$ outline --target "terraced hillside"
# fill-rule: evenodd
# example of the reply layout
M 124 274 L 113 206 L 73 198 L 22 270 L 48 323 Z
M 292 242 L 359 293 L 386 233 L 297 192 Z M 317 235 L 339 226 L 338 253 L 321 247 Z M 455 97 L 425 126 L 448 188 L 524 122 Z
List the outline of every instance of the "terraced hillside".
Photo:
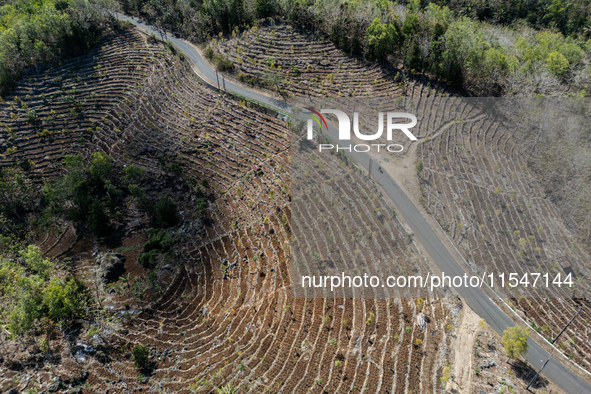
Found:
M 255 26 L 230 39 L 222 38 L 212 40 L 209 44 L 213 51 L 222 55 L 224 59 L 233 63 L 235 78 L 250 84 L 266 86 L 283 94 L 298 96 L 337 97 L 346 96 L 396 97 L 408 94 L 418 82 L 416 78 L 412 79 L 393 67 L 374 63 L 346 55 L 327 39 L 320 38 L 316 35 L 297 29 L 285 23 Z M 439 84 L 426 81 L 421 86 L 425 91 L 435 89 Z
M 448 101 L 455 108 L 418 108 L 428 114 L 430 123 L 438 120 L 437 124 L 421 125 L 420 137 L 430 137 L 418 145 L 417 157 L 423 164 L 421 190 L 424 206 L 447 232 L 475 272 L 545 272 L 567 274 L 573 269 L 578 278 L 588 278 L 588 250 L 580 243 L 580 238 L 564 225 L 571 219 L 563 217 L 546 193 L 536 175 L 528 166 L 523 150 L 526 146 L 513 133 L 487 118 L 472 105 L 461 101 Z M 302 33 L 284 24 L 272 26 L 255 27 L 233 38 L 213 41 L 210 45 L 234 63 L 238 77 L 244 81 L 279 80 L 285 96 L 361 96 L 380 97 L 404 95 L 416 98 L 455 95 L 439 86 L 403 79 L 391 71 L 372 64 L 360 72 L 361 61 L 345 55 L 330 43 Z M 563 336 L 557 345 L 565 355 L 586 369 L 591 370 L 589 355 L 589 305 L 580 292 L 574 293 L 575 299 L 549 299 L 540 293 L 537 299 L 522 298 L 526 294 L 515 291 L 505 296 L 513 297 L 511 305 L 539 333 L 550 340 L 554 338 L 581 305 L 586 309 Z M 461 120 L 444 127 L 441 118 L 453 111 Z
M 485 114 L 465 100 L 445 101 L 448 107 L 436 109 L 445 113 L 457 113 L 456 118 L 463 120 L 451 123 L 448 127 L 430 127 L 430 138 L 418 146 L 418 158 L 423 164 L 421 188 L 424 206 L 436 219 L 465 257 L 474 272 L 517 272 L 521 278 L 524 272 L 547 272 L 564 276 L 572 271 L 576 282 L 589 278 L 588 251 L 582 245 L 576 234 L 568 230 L 561 215 L 527 165 L 527 155 L 523 150 L 522 135 L 506 124 Z M 519 288 L 502 292 L 507 297 L 511 297 L 511 304 L 534 329 L 550 340 L 555 338 L 580 306 L 586 309 L 561 337 L 558 347 L 565 355 L 586 369 L 591 371 L 589 318 L 590 320 L 589 301 L 584 299 L 585 291 L 575 285 L 568 298 L 548 298 L 549 294 L 530 288 Z
M 45 357 L 36 356 L 30 348 L 22 348 L 20 342 L 9 341 L 1 349 L 0 390 L 48 389 L 52 385 L 81 388 L 83 392 L 130 391 L 207 392 L 227 384 L 250 392 L 403 391 L 438 392 L 450 355 L 451 335 L 457 316 L 457 305 L 449 301 L 393 299 L 292 299 L 289 272 L 290 208 L 289 160 L 290 130 L 273 113 L 205 88 L 186 68 L 181 55 L 132 30 L 106 41 L 103 47 L 42 74 L 30 75 L 0 107 L 3 168 L 27 158 L 32 162 L 32 182 L 37 186 L 64 173 L 62 159 L 65 154 L 82 154 L 85 158 L 95 151 L 107 152 L 118 166 L 141 165 L 152 180 L 146 187 L 146 194 L 160 193 L 171 197 L 178 206 L 179 223 L 168 230 L 176 240 L 174 257 L 148 275 L 153 286 L 147 289 L 148 273 L 135 262 L 150 223 L 136 200 L 127 196 L 115 231 L 120 243 L 106 245 L 65 220 L 51 237 L 36 230 L 37 242 L 56 259 L 72 257 L 73 270 L 95 290 L 96 266 L 93 255 L 114 248 L 127 257 L 126 267 L 132 278 L 109 285 L 96 285 L 99 306 L 109 311 L 69 333 L 58 332 L 49 338 L 50 353 Z M 150 367 L 144 376 L 134 367 L 130 353 L 134 345 L 149 345 Z M 390 231 L 400 242 L 400 264 L 412 265 L 418 257 L 412 246 L 404 245 L 405 234 L 396 226 Z M 205 188 L 208 192 L 205 216 L 195 196 Z M 362 190 L 372 188 L 356 171 L 351 175 Z M 417 327 L 418 314 L 426 315 L 426 328 Z

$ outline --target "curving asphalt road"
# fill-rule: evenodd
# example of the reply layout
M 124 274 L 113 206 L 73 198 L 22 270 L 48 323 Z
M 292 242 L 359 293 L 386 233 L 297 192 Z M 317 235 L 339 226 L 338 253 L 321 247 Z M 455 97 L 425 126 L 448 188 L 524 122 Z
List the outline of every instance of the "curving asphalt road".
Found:
M 384 191 L 393 202 L 408 224 L 419 241 L 441 271 L 447 275 L 462 276 L 466 273 L 444 245 L 411 200 L 388 174 L 373 170 L 372 178 L 381 185 Z M 484 318 L 494 331 L 501 335 L 506 328 L 516 325 L 480 288 L 456 288 L 457 292 L 480 317 Z M 591 386 L 561 363 L 552 357 L 544 369 L 542 375 L 566 392 L 575 394 L 586 393 L 591 393 Z M 168 33 L 164 38 L 181 50 L 194 64 L 199 71 L 200 77 L 212 85 L 217 86 L 217 74 L 195 49 L 193 45 Z M 291 111 L 292 107 L 286 103 L 226 80 L 224 81 L 226 90 L 247 98 L 287 112 Z M 524 358 L 538 371 L 550 355 L 535 342 L 529 338 L 529 349 Z M 131 17 L 119 14 L 115 14 L 118 19 L 129 21 L 143 30 L 160 37 L 160 32 L 156 28 Z M 370 157 L 367 153 L 359 152 L 352 152 L 350 156 L 362 166 L 368 170 Z M 330 125 L 329 130 L 324 134 L 334 141 L 338 141 L 338 131 Z M 223 86 L 220 75 L 219 83 Z

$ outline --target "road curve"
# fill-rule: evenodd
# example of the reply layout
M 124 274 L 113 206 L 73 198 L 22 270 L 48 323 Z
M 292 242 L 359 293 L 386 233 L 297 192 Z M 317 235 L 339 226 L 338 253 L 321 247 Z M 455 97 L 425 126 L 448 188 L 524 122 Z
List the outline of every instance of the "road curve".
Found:
M 415 236 L 442 272 L 451 275 L 463 276 L 466 272 L 446 248 L 412 201 L 389 175 L 375 170 L 371 177 L 378 182 L 411 228 Z M 501 335 L 507 327 L 516 325 L 480 288 L 458 288 L 457 292 L 480 317 L 484 318 L 494 331 Z M 574 394 L 591 393 L 591 386 L 561 363 L 552 357 L 544 369 L 542 375 L 566 392 Z M 168 33 L 165 38 L 184 53 L 193 63 L 207 83 L 217 84 L 217 74 L 198 52 L 193 45 Z M 224 85 L 226 90 L 244 97 L 284 111 L 290 112 L 292 107 L 284 102 L 226 80 Z M 550 355 L 536 343 L 532 339 L 528 339 L 529 349 L 524 358 L 538 371 Z M 130 22 L 148 33 L 160 36 L 160 31 L 150 25 L 131 17 L 116 13 L 116 18 Z M 352 152 L 350 156 L 356 160 L 362 167 L 368 169 L 370 156 L 366 153 L 360 152 Z M 334 141 L 338 141 L 337 130 L 329 125 L 329 131 L 324 134 Z

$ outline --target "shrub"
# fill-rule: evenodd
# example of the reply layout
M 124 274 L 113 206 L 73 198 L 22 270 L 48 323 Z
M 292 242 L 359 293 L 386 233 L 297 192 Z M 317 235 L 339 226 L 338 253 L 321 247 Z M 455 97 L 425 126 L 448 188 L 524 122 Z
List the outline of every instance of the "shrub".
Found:
M 172 172 L 177 176 L 178 176 L 182 175 L 183 169 L 181 165 L 173 162 L 174 163 L 171 163 L 169 167 Z
M 173 226 L 178 221 L 177 214 L 177 209 L 176 205 L 172 199 L 168 196 L 164 196 L 155 202 L 152 214 L 154 223 L 157 227 L 165 228 Z
M 417 175 L 421 176 L 420 175 L 424 167 L 422 160 L 419 160 L 416 165 L 416 169 Z
M 148 269 L 152 269 L 157 265 L 159 256 L 166 256 L 172 253 L 173 247 L 175 243 L 175 239 L 168 232 L 161 230 L 156 231 L 152 231 L 150 240 L 144 244 L 142 251 L 139 257 L 139 261 L 142 266 Z
M 141 201 L 143 201 L 145 197 L 145 190 L 141 187 L 135 184 L 130 184 L 128 188 L 131 195 L 137 198 Z
M 229 72 L 233 71 L 234 67 L 234 66 L 233 62 L 229 60 L 223 55 L 219 53 L 216 53 L 213 57 L 212 61 L 215 66 L 218 70 L 223 72 L 225 71 Z
M 102 237 L 108 235 L 110 228 L 110 221 L 109 217 L 105 211 L 103 204 L 98 200 L 94 200 L 91 205 L 89 210 L 88 219 L 90 228 L 95 236 Z
M 87 340 L 90 340 L 95 336 L 100 334 L 100 330 L 97 326 L 93 325 L 92 326 L 91 325 L 86 333 L 86 336 Z
M 144 174 L 145 172 L 145 168 L 133 164 L 124 168 L 125 178 L 126 183 L 130 183 L 128 184 L 134 183 L 139 184 L 143 179 Z
M 28 172 L 32 170 L 33 164 L 28 158 L 22 158 L 24 159 L 20 159 L 17 164 L 23 171 Z
M 207 201 L 203 198 L 198 198 L 197 200 L 196 207 L 196 211 L 198 218 L 205 218 L 208 206 L 208 205 Z
M 84 293 L 85 287 L 81 282 L 73 278 L 69 278 L 65 280 L 55 277 L 53 277 L 45 289 L 42 294 L 43 299 L 42 304 L 46 312 L 46 316 L 52 320 L 58 322 L 66 322 L 72 320 L 73 318 L 82 316 L 83 312 L 83 299 L 80 295 Z
M 233 394 L 238 392 L 238 388 L 230 385 L 228 385 L 216 389 L 216 393 L 219 394 Z
M 444 367 L 442 376 L 441 376 L 440 380 L 443 386 L 446 386 L 451 377 L 451 370 L 449 366 L 445 366 L 447 367 Z
M 112 160 L 106 153 L 102 152 L 96 152 L 92 154 L 89 170 L 90 179 L 93 184 L 97 186 L 102 186 L 107 179 L 111 176 L 112 170 Z
M 48 279 L 51 272 L 55 265 L 48 259 L 43 258 L 42 252 L 37 246 L 33 245 L 29 245 L 26 250 L 22 250 L 20 253 L 21 257 L 23 257 L 25 266 L 45 280 Z
M 149 350 L 147 346 L 135 345 L 131 351 L 134 364 L 138 370 L 145 370 L 148 364 L 149 360 Z
M 7 327 L 12 336 L 21 336 L 44 320 L 48 319 L 61 324 L 69 324 L 75 319 L 82 316 L 84 309 L 86 289 L 82 283 L 71 277 L 61 278 L 54 264 L 49 259 L 44 259 L 39 248 L 31 245 L 19 252 L 22 259 L 10 260 L 0 257 L 0 294 L 11 296 L 4 299 L 0 306 L 0 315 L 6 316 Z
M 208 45 L 205 49 L 204 51 L 204 55 L 206 59 L 211 60 L 213 60 L 212 59 L 214 55 L 214 51 L 212 47 Z
M 7 319 L 8 323 L 7 327 L 13 337 L 22 335 L 32 328 L 37 320 L 41 319 L 41 301 L 40 292 L 42 291 L 43 285 L 41 281 L 34 278 L 24 277 L 19 280 L 14 292 L 17 296 L 17 302 L 8 310 Z
M 546 63 L 551 72 L 560 77 L 565 75 L 568 70 L 570 66 L 569 62 L 563 54 L 559 52 L 555 51 L 548 54 L 546 59 Z
M 151 269 L 155 267 L 157 265 L 158 261 L 158 257 L 160 254 L 158 250 L 149 250 L 151 251 L 143 252 L 139 257 L 139 261 L 141 265 L 145 268 Z

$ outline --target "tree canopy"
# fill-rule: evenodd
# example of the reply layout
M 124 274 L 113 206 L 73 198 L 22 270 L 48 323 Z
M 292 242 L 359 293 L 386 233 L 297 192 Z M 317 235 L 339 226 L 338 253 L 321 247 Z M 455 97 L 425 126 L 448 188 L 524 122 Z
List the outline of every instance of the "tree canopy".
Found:
M 32 67 L 37 68 L 45 64 L 86 49 L 97 42 L 101 35 L 101 27 L 106 17 L 101 11 L 87 0 L 14 0 L 6 2 L 0 8 L 0 95 L 4 95 L 27 69 Z
M 12 336 L 21 336 L 38 326 L 45 320 L 64 326 L 83 316 L 85 312 L 85 306 L 88 300 L 86 287 L 82 282 L 66 273 L 56 264 L 42 255 L 41 250 L 36 246 L 31 245 L 21 248 L 17 255 L 13 257 L 6 255 L 0 256 L 0 319 L 6 323 L 8 329 Z
M 527 339 L 529 338 L 529 330 L 520 326 L 509 327 L 509 328 L 503 332 L 503 335 L 501 341 L 504 347 L 508 357 L 515 360 L 527 353 L 528 349 Z

